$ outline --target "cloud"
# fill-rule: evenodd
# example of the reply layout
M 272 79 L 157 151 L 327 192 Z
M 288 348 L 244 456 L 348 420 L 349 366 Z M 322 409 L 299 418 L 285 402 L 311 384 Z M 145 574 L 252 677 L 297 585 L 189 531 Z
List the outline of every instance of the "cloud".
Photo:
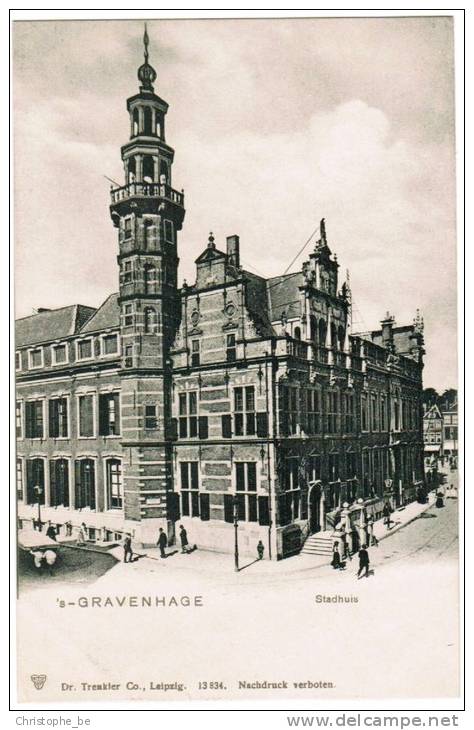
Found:
M 410 322 L 418 307 L 425 313 L 427 348 L 426 382 L 441 387 L 455 384 L 455 279 L 454 154 L 450 126 L 422 135 L 420 125 L 408 125 L 409 111 L 405 110 L 403 124 L 379 88 L 381 75 L 366 63 L 347 72 L 354 89 L 363 89 L 373 77 L 372 102 L 350 94 L 349 82 L 341 77 L 345 49 L 338 67 L 335 38 L 317 44 L 318 74 L 314 82 L 314 54 L 310 54 L 306 26 L 278 27 L 264 34 L 248 22 L 241 34 L 228 24 L 187 23 L 167 25 L 164 67 L 159 69 L 160 92 L 170 103 L 167 141 L 177 150 L 172 179 L 175 188 L 185 187 L 187 213 L 179 243 L 181 279 L 194 280 L 194 260 L 205 246 L 209 229 L 214 231 L 219 247 L 225 245 L 225 235 L 240 234 L 243 260 L 249 269 L 272 275 L 283 272 L 323 216 L 326 220 L 330 246 L 338 255 L 342 277 L 348 267 L 362 327 L 373 328 L 388 308 L 396 314 L 399 324 Z M 120 148 L 129 135 L 124 96 L 134 91 L 129 67 L 118 53 L 132 43 L 131 33 L 116 25 L 113 60 L 127 68 L 127 83 L 120 82 L 100 63 L 88 87 L 81 82 L 72 94 L 61 84 L 31 100 L 32 79 L 20 74 L 16 82 L 15 127 L 17 309 L 25 315 L 35 306 L 57 306 L 76 301 L 98 304 L 117 287 L 116 236 L 108 215 L 108 184 L 103 175 L 122 180 Z M 411 29 L 393 33 L 391 55 L 414 38 Z M 96 55 L 97 33 L 83 28 L 77 37 Z M 338 70 L 338 96 L 346 97 L 335 104 L 323 80 L 335 77 Z M 374 32 L 362 31 L 354 37 L 354 48 L 367 48 L 368 38 L 376 44 Z M 430 31 L 425 24 L 419 33 L 423 59 L 429 56 Z M 308 101 L 303 113 L 295 102 L 294 82 Z M 74 35 L 71 72 L 76 79 L 82 68 L 74 66 L 78 40 Z M 422 98 L 428 71 L 417 68 Z M 269 71 L 268 57 L 276 61 L 283 78 Z M 293 56 L 281 53 L 290 43 Z

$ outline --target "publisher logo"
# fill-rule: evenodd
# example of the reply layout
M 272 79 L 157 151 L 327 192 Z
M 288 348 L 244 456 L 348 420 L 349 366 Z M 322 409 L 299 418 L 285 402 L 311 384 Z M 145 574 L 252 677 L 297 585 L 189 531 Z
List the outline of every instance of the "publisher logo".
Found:
M 43 687 L 46 681 L 47 677 L 46 675 L 38 675 L 34 674 L 36 675 L 31 675 L 31 679 L 34 685 L 37 690 L 41 690 Z

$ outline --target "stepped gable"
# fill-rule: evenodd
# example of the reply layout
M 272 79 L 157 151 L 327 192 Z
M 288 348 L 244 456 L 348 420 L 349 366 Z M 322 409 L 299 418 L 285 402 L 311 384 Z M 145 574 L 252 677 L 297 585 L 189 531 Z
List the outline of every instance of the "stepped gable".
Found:
M 51 310 L 44 310 L 16 321 L 16 348 L 61 339 L 78 333 L 83 326 L 96 312 L 95 308 L 77 304 Z

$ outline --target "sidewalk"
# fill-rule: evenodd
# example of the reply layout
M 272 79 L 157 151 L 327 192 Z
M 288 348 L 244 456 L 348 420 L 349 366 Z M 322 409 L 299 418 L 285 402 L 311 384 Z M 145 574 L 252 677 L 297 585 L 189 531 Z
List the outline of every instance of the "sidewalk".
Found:
M 120 561 L 109 573 L 132 571 L 139 574 L 152 572 L 167 575 L 190 572 L 197 578 L 212 575 L 214 580 L 228 579 L 230 575 L 253 578 L 276 578 L 285 577 L 289 578 L 293 575 L 316 570 L 330 564 L 330 558 L 326 555 L 297 554 L 280 561 L 261 560 L 247 556 L 241 556 L 238 572 L 234 572 L 234 555 L 230 553 L 221 553 L 199 549 L 188 554 L 182 554 L 177 546 L 168 547 L 166 559 L 161 558 L 159 548 L 149 548 L 139 549 L 133 554 L 138 557 L 132 565 L 123 564 L 123 548 L 119 546 L 109 551 Z M 428 503 L 422 504 L 414 502 L 392 513 L 393 526 L 388 530 L 381 519 L 374 523 L 374 533 L 378 541 L 385 539 L 416 519 L 434 505 L 435 495 L 430 493 Z

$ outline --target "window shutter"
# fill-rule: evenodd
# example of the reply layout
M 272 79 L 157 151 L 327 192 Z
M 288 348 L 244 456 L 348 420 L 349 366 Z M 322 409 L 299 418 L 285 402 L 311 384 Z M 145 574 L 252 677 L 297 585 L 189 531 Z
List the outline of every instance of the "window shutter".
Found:
M 193 490 L 199 490 L 199 475 L 198 462 L 194 461 L 190 463 L 191 477 L 191 483 L 190 488 Z
M 200 516 L 202 521 L 209 521 L 210 517 L 210 495 L 207 493 L 200 493 Z
M 89 460 L 90 468 L 90 490 L 89 501 L 90 507 L 94 510 L 96 506 L 95 499 L 95 463 L 93 460 Z
M 66 460 L 63 461 L 64 465 L 63 478 L 62 489 L 63 493 L 62 498 L 62 502 L 65 507 L 69 507 L 69 462 Z
M 99 394 L 99 435 L 108 435 L 109 431 L 108 406 L 109 396 L 106 394 Z
M 233 494 L 224 494 L 224 520 L 229 523 L 233 523 Z
M 26 437 L 31 438 L 33 435 L 33 429 L 32 425 L 33 421 L 33 403 L 29 402 L 25 402 L 25 433 Z
M 268 437 L 268 414 L 265 412 L 257 412 L 257 437 Z
M 55 419 L 55 410 L 57 414 L 57 401 L 51 399 L 48 404 L 49 416 L 49 435 L 51 438 L 55 438 L 59 435 L 57 426 L 58 424 L 58 418 Z
M 221 416 L 222 426 L 222 438 L 232 438 L 232 418 L 230 414 L 226 414 Z
M 200 416 L 199 419 L 199 438 L 202 439 L 207 439 L 208 437 L 208 417 L 206 416 Z
M 187 417 L 183 417 L 179 419 L 179 438 L 186 438 L 187 436 Z
M 75 508 L 78 509 L 82 508 L 83 504 L 82 496 L 82 492 L 81 467 L 81 461 L 77 460 L 75 462 Z
M 241 490 L 241 491 L 245 490 L 245 462 L 236 462 L 236 486 L 237 490 Z
M 57 497 L 57 470 L 58 460 L 50 460 L 50 500 L 51 506 L 55 506 L 58 504 Z
M 27 503 L 31 505 L 34 501 L 34 495 L 33 486 L 34 488 L 33 479 L 33 465 L 31 460 L 26 460 L 26 485 Z
M 189 488 L 188 463 L 189 462 L 181 462 L 180 464 L 181 478 L 181 489 L 188 490 Z
M 270 524 L 269 519 L 269 497 L 265 496 L 258 496 L 258 518 L 259 524 L 263 526 L 267 526 Z
M 115 410 L 115 435 L 120 435 L 121 431 L 120 406 L 120 393 L 114 393 L 113 395 Z

